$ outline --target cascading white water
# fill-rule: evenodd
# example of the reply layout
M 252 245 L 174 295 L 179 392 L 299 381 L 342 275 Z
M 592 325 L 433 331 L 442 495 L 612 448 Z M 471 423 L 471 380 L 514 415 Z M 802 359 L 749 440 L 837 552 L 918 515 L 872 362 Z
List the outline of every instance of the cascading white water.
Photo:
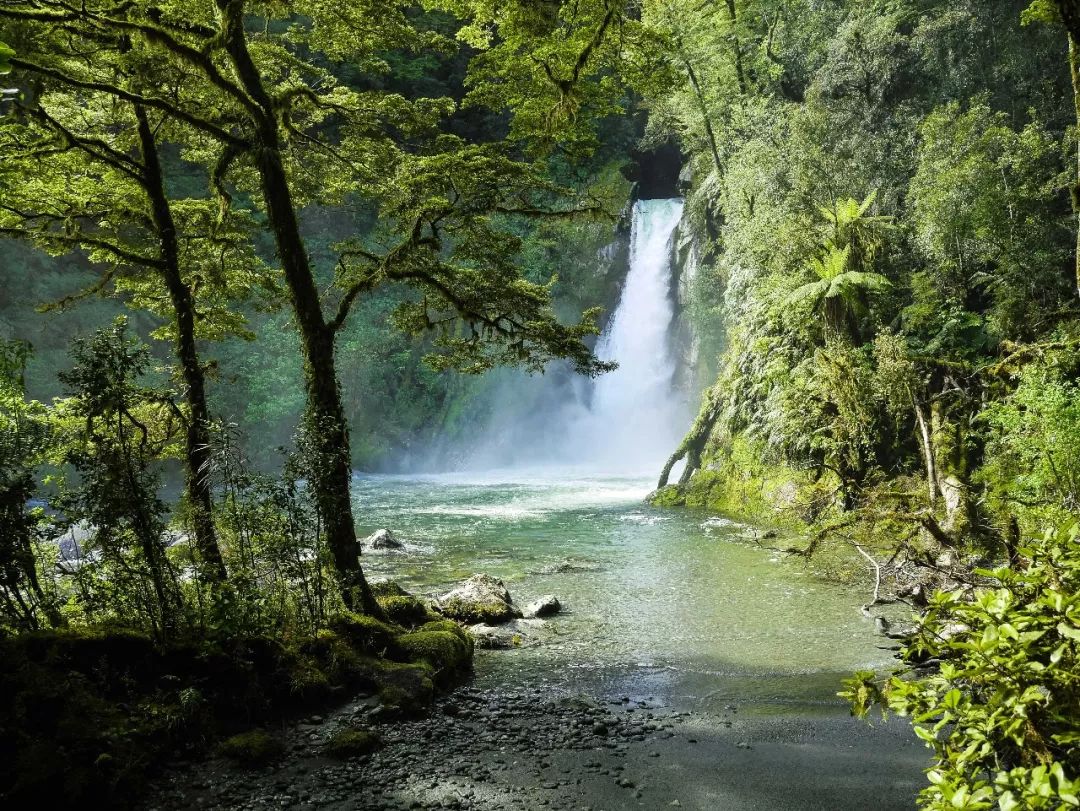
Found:
M 479 439 L 471 445 L 467 467 L 478 469 L 546 470 L 550 472 L 654 477 L 681 439 L 689 420 L 688 405 L 674 386 L 675 361 L 671 344 L 674 303 L 672 293 L 671 240 L 684 206 L 681 199 L 638 200 L 633 209 L 629 269 L 618 304 L 595 350 L 600 359 L 617 361 L 619 368 L 592 381 L 579 380 L 553 385 L 547 378 L 515 379 L 507 395 L 510 406 L 497 411 Z
M 678 443 L 684 429 L 685 408 L 673 386 L 675 362 L 671 349 L 670 332 L 675 313 L 671 290 L 671 239 L 683 211 L 682 199 L 638 200 L 633 210 L 629 272 L 617 307 L 595 351 L 600 359 L 617 361 L 620 368 L 597 379 L 588 410 L 568 432 L 564 458 L 610 472 L 655 472 Z

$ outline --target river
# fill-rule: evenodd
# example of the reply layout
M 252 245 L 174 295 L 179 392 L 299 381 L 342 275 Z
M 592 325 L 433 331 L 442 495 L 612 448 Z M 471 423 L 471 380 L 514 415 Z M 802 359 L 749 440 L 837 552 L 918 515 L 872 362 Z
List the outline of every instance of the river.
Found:
M 800 563 L 767 547 L 791 542 L 780 539 L 762 542 L 756 529 L 720 516 L 689 510 L 659 510 L 643 503 L 649 480 L 565 472 L 510 473 L 359 477 L 354 481 L 358 516 L 364 529 L 391 528 L 407 545 L 407 551 L 363 556 L 370 578 L 393 578 L 417 593 L 432 595 L 478 571 L 502 578 L 519 604 L 549 592 L 560 598 L 565 611 L 547 621 L 529 644 L 517 650 L 477 652 L 475 687 L 491 691 L 524 686 L 542 695 L 582 695 L 607 705 L 620 702 L 690 713 L 699 744 L 671 751 L 652 768 L 653 778 L 695 808 L 910 809 L 927 756 L 902 719 L 870 724 L 850 718 L 845 703 L 835 696 L 843 676 L 856 669 L 891 667 L 893 654 L 858 607 L 867 597 L 865 590 L 822 581 Z

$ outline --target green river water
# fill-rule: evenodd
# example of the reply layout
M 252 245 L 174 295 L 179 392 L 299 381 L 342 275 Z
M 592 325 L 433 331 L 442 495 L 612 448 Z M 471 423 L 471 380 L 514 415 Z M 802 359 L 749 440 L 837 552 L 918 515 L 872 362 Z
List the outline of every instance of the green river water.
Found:
M 821 581 L 797 561 L 757 544 L 754 528 L 709 513 L 687 510 L 658 510 L 643 503 L 652 483 L 646 479 L 539 472 L 483 475 L 358 476 L 354 485 L 360 531 L 389 527 L 409 547 L 405 553 L 367 554 L 362 560 L 371 579 L 394 578 L 416 593 L 433 595 L 478 571 L 503 578 L 519 606 L 544 593 L 558 596 L 565 611 L 542 625 L 534 644 L 514 651 L 480 651 L 476 669 L 479 684 L 542 679 L 557 689 L 650 697 L 668 704 L 717 710 L 734 700 L 759 712 L 835 712 L 843 703 L 835 697 L 840 678 L 856 669 L 890 667 L 891 654 L 859 608 L 867 592 Z

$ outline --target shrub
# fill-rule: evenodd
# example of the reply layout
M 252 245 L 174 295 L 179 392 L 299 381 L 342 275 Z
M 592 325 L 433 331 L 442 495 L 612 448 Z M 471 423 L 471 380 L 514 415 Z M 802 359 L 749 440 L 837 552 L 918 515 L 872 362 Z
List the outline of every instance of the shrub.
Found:
M 1021 564 L 977 573 L 987 581 L 980 589 L 938 592 L 902 655 L 910 662 L 935 660 L 940 663 L 931 675 L 894 674 L 883 682 L 867 671 L 855 674 L 842 695 L 851 700 L 856 714 L 863 715 L 875 704 L 912 718 L 916 734 L 935 751 L 935 762 L 927 773 L 931 784 L 921 793 L 920 804 L 927 809 L 1055 809 L 1080 806 L 1080 530 L 1075 523 L 1020 548 Z

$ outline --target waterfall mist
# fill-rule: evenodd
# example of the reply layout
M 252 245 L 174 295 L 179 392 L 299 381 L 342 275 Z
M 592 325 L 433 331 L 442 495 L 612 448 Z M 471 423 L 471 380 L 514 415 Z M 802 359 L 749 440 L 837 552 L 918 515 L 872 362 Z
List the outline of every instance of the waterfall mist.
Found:
M 627 474 L 655 474 L 682 438 L 690 417 L 685 393 L 675 387 L 676 355 L 671 344 L 675 305 L 672 287 L 672 237 L 682 215 L 682 199 L 638 200 L 633 209 L 629 270 L 616 308 L 595 350 L 601 359 L 618 361 L 619 368 L 593 381 L 571 376 L 556 367 L 543 377 L 526 380 L 517 377 L 506 389 L 506 407 L 497 409 L 488 427 L 477 439 L 466 466 L 472 468 L 558 468 L 584 472 Z

